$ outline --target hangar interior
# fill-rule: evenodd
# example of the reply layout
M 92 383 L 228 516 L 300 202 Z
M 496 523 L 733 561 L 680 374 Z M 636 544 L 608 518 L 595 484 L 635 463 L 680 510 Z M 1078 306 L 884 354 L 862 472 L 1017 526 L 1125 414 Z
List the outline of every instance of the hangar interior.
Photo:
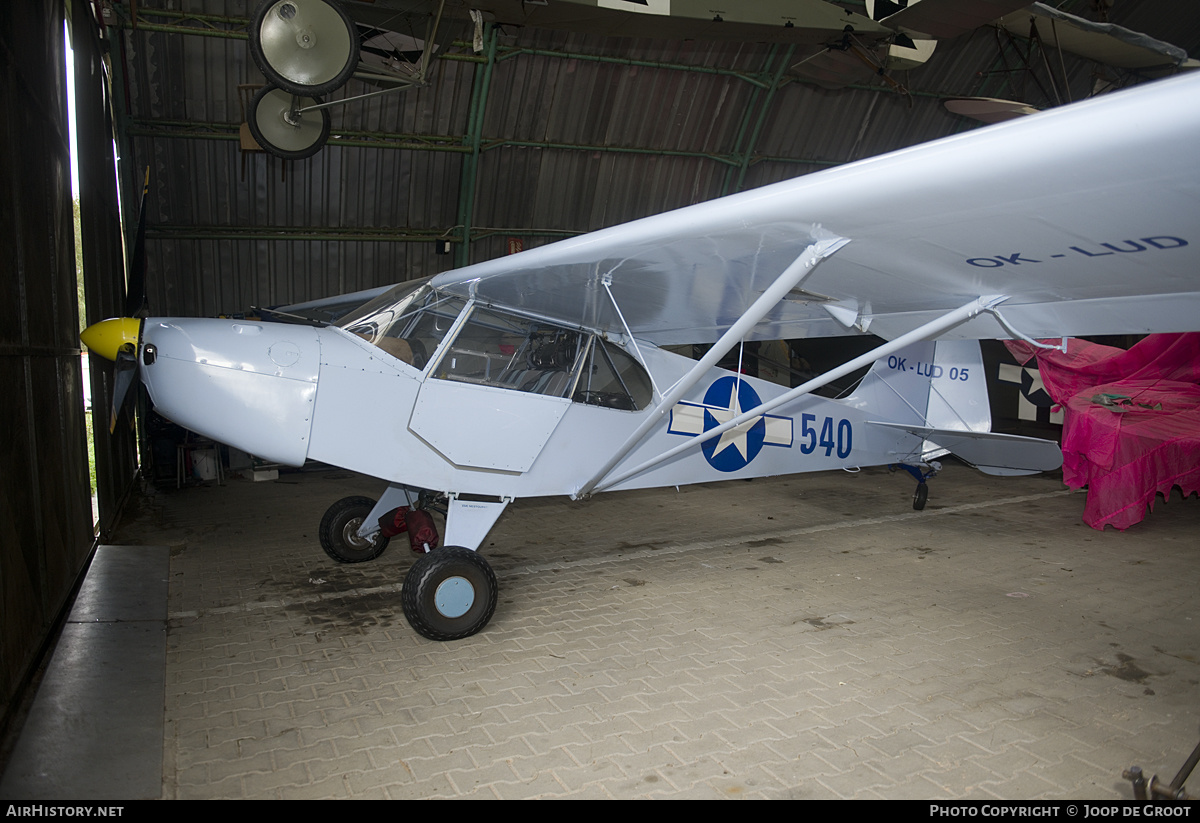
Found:
M 1200 628 L 1194 625 L 1197 507 L 1176 497 L 1126 533 L 1080 525 L 1084 495 L 1064 493 L 1060 477 L 986 478 L 948 464 L 926 512 L 911 511 L 907 486 L 885 471 L 811 475 L 600 496 L 593 501 L 527 500 L 502 518 L 489 548 L 505 592 L 487 632 L 447 645 L 414 636 L 396 601 L 411 556 L 397 543 L 375 563 L 338 567 L 315 544 L 319 511 L 343 494 L 379 494 L 370 479 L 320 467 L 262 483 L 231 477 L 175 487 L 174 450 L 160 468 L 146 420 L 89 436 L 79 329 L 124 312 L 139 286 L 127 278 L 145 177 L 144 296 L 152 316 L 229 317 L 402 282 L 972 129 L 979 123 L 946 111 L 945 99 L 1012 98 L 1040 110 L 1157 78 L 1163 72 L 1111 67 L 987 24 L 939 43 L 925 64 L 831 84 L 802 68 L 824 53 L 816 36 L 744 39 L 708 27 L 697 37 L 607 34 L 601 23 L 562 27 L 469 21 L 466 3 L 451 3 L 429 86 L 330 108 L 330 142 L 310 158 L 281 160 L 243 138 L 247 107 L 265 81 L 249 52 L 250 0 L 37 0 L 0 6 L 6 120 L 2 212 L 8 230 L 4 340 L 4 538 L 0 546 L 0 685 L 6 734 L 2 798 L 839 797 L 982 799 L 1133 797 L 1121 770 L 1137 763 L 1168 778 L 1197 741 Z M 1077 0 L 1055 5 L 1087 20 L 1118 25 L 1200 55 L 1200 17 L 1188 2 Z M 112 366 L 92 357 L 87 396 L 104 421 L 114 392 Z M 79 230 L 73 231 L 67 71 L 74 75 Z M 335 95 L 370 93 L 377 86 L 355 79 Z M 507 3 L 532 19 L 551 3 Z M 88 476 L 88 440 L 94 441 L 95 486 Z M 863 16 L 863 2 L 834 4 Z

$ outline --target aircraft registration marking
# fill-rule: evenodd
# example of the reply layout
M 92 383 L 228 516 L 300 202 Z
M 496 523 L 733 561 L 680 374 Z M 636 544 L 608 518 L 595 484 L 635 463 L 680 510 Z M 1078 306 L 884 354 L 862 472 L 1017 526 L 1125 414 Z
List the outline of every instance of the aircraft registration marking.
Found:
M 1089 249 L 1079 246 L 1070 246 L 1069 251 L 1075 254 L 1055 253 L 1047 255 L 1047 259 L 1056 259 L 1079 255 L 1090 258 L 1142 252 L 1154 249 L 1160 250 L 1185 247 L 1189 245 L 1187 240 L 1171 236 L 1154 236 L 1130 240 L 1125 240 L 1113 243 L 1101 243 Z M 984 257 L 977 257 L 966 259 L 966 263 L 976 267 L 993 268 L 1047 262 L 1043 259 L 1028 256 L 1023 252 Z
M 969 367 L 952 366 L 948 369 L 940 365 L 916 361 L 909 363 L 907 357 L 900 357 L 893 355 L 888 357 L 887 364 L 890 369 L 903 372 L 908 371 L 915 371 L 918 375 L 933 379 L 945 377 L 957 381 L 968 381 L 970 377 L 970 371 Z

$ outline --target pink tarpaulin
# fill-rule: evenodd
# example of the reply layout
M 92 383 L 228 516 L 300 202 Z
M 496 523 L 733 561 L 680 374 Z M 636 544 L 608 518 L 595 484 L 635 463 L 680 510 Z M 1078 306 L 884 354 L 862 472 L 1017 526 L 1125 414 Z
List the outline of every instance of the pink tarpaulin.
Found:
M 1123 530 L 1142 520 L 1160 493 L 1168 497 L 1173 486 L 1180 486 L 1184 496 L 1200 492 L 1200 333 L 1151 335 L 1127 351 L 1078 340 L 1069 340 L 1067 353 L 1056 350 L 1040 350 L 1020 341 L 1005 343 L 1019 362 L 1025 363 L 1036 354 L 1043 383 L 1052 399 L 1064 407 L 1063 454 L 1064 483 L 1073 488 L 1089 488 L 1083 520 L 1097 530 L 1109 525 Z

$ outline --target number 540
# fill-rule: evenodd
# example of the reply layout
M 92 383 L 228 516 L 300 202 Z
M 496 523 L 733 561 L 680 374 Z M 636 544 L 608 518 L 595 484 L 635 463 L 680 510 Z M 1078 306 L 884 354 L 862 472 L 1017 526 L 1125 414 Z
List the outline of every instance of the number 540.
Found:
M 833 417 L 824 417 L 820 429 L 819 436 L 816 426 L 817 416 L 805 412 L 801 416 L 801 438 L 800 449 L 803 454 L 811 454 L 819 447 L 824 448 L 826 457 L 832 456 L 835 449 L 838 457 L 843 459 L 849 456 L 852 448 L 852 427 L 850 421 L 843 419 L 836 421 L 836 437 Z

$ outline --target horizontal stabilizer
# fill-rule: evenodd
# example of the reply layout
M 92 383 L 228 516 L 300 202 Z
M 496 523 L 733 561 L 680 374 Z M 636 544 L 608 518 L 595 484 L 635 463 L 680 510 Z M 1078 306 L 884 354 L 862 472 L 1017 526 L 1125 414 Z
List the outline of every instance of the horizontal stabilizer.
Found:
M 871 422 L 870 425 L 902 430 L 947 449 L 966 462 L 986 474 L 999 475 L 1013 475 L 1030 474 L 1058 469 L 1063 462 L 1060 445 L 1053 441 L 1008 434 L 951 430 L 899 423 Z

